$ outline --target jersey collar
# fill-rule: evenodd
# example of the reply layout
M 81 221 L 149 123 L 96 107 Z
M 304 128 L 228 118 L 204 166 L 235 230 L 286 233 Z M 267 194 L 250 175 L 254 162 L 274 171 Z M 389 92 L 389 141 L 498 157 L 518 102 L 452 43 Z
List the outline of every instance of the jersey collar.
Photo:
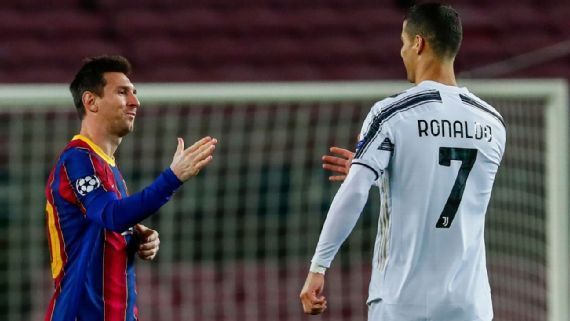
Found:
M 72 140 L 80 140 L 84 142 L 89 145 L 90 148 L 99 156 L 105 160 L 108 164 L 112 166 L 116 166 L 114 157 L 109 156 L 103 152 L 104 151 L 91 140 L 85 136 L 78 134 L 73 137 Z
M 447 90 L 459 92 L 464 93 L 468 93 L 468 91 L 465 87 L 461 87 L 445 85 L 435 81 L 429 80 L 425 80 L 416 85 L 419 87 L 433 88 L 443 90 Z

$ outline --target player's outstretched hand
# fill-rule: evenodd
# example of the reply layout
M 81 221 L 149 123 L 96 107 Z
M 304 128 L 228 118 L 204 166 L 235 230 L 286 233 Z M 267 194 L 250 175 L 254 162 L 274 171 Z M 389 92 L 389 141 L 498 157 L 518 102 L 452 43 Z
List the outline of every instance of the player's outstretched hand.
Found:
M 324 287 L 324 274 L 309 272 L 306 281 L 300 294 L 300 297 L 303 308 L 304 314 L 310 314 L 315 315 L 320 314 L 326 309 L 327 305 L 326 298 L 322 294 Z
M 337 147 L 331 147 L 330 152 L 337 155 L 324 155 L 322 158 L 322 167 L 326 170 L 332 171 L 333 175 L 329 176 L 329 181 L 344 181 L 344 180 L 348 174 L 352 160 L 354 156 L 354 153 L 346 149 L 341 148 Z
M 137 233 L 140 240 L 138 249 L 137 253 L 140 258 L 144 260 L 153 260 L 156 256 L 158 252 L 160 243 L 159 234 L 158 232 L 147 227 L 141 224 L 137 224 L 135 227 Z
M 217 141 L 216 139 L 208 136 L 201 139 L 188 148 L 184 149 L 184 141 L 182 138 L 178 138 L 178 144 L 177 149 L 174 155 L 172 163 L 170 167 L 179 180 L 183 182 L 198 174 L 201 169 L 211 162 Z

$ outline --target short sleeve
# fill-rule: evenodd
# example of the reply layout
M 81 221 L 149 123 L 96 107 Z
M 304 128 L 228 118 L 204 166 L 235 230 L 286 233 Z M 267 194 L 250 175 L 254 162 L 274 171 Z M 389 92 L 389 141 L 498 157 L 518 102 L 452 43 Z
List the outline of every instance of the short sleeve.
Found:
M 109 184 L 105 167 L 97 157 L 90 154 L 89 152 L 78 149 L 72 149 L 67 151 L 63 163 L 63 169 L 69 181 L 70 187 L 79 203 L 86 208 L 100 195 L 111 191 L 111 186 L 105 186 Z

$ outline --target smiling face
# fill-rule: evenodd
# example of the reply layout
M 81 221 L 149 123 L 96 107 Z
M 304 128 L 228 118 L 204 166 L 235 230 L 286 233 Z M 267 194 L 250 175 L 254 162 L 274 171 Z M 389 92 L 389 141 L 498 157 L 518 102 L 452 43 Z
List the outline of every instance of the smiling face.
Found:
M 102 95 L 95 97 L 94 105 L 97 107 L 97 113 L 98 120 L 106 129 L 109 134 L 114 135 L 118 137 L 122 137 L 133 131 L 134 126 L 134 122 L 138 108 L 140 107 L 140 103 L 136 95 L 137 91 L 126 75 L 120 72 L 107 72 L 103 74 L 105 80 L 105 84 Z

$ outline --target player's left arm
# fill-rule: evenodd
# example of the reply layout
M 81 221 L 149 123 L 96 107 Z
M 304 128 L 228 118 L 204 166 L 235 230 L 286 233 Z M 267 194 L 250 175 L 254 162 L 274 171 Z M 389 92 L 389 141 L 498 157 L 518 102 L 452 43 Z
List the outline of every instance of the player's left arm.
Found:
M 135 232 L 138 236 L 139 242 L 137 250 L 137 253 L 140 258 L 144 260 L 153 260 L 156 256 L 159 250 L 160 241 L 158 232 L 141 224 L 135 224 Z
M 324 223 L 307 278 L 299 297 L 303 306 L 304 313 L 309 314 L 321 314 L 326 308 L 326 298 L 322 295 L 325 281 L 324 272 L 329 268 L 332 261 L 339 249 L 354 227 L 368 198 L 368 192 L 373 183 L 377 178 L 373 171 L 364 166 L 356 166 L 356 168 L 351 169 L 346 179 L 335 196 Z
M 392 133 L 389 126 L 380 126 L 380 118 L 377 119 L 377 111 L 373 108 L 366 118 L 361 131 L 355 153 L 343 148 L 333 147 L 329 150 L 335 154 L 323 156 L 323 168 L 332 171 L 336 174 L 328 178 L 332 181 L 344 181 L 334 199 L 327 215 L 312 262 L 327 269 L 335 254 L 354 226 L 367 200 L 370 187 L 375 184 L 389 164 L 394 147 Z
M 301 301 L 303 308 L 304 313 L 309 314 L 315 315 L 320 314 L 326 310 L 327 304 L 326 298 L 321 294 L 323 293 L 325 280 L 324 279 L 324 274 L 319 273 L 309 272 L 309 273 L 299 297 Z
M 369 189 L 377 178 L 375 172 L 364 166 L 355 166 L 350 171 L 346 179 L 340 187 L 333 200 L 324 223 L 313 259 L 312 260 L 313 264 L 311 270 L 316 265 L 328 268 L 333 258 L 336 254 L 341 245 L 348 236 L 355 225 L 368 198 Z
M 362 140 L 358 143 L 356 154 L 340 148 L 331 149 L 332 152 L 341 156 L 323 157 L 323 167 L 327 170 L 327 165 L 331 165 L 330 170 L 346 176 L 338 179 L 344 181 L 334 198 L 323 226 L 307 278 L 300 295 L 304 312 L 308 314 L 321 314 L 326 308 L 326 301 L 322 293 L 325 281 L 324 274 L 329 267 L 334 257 L 354 227 L 367 201 L 370 188 L 380 178 L 390 161 L 394 146 L 391 132 L 388 127 L 381 128 L 371 116 L 372 111 L 367 118 L 360 136 Z

